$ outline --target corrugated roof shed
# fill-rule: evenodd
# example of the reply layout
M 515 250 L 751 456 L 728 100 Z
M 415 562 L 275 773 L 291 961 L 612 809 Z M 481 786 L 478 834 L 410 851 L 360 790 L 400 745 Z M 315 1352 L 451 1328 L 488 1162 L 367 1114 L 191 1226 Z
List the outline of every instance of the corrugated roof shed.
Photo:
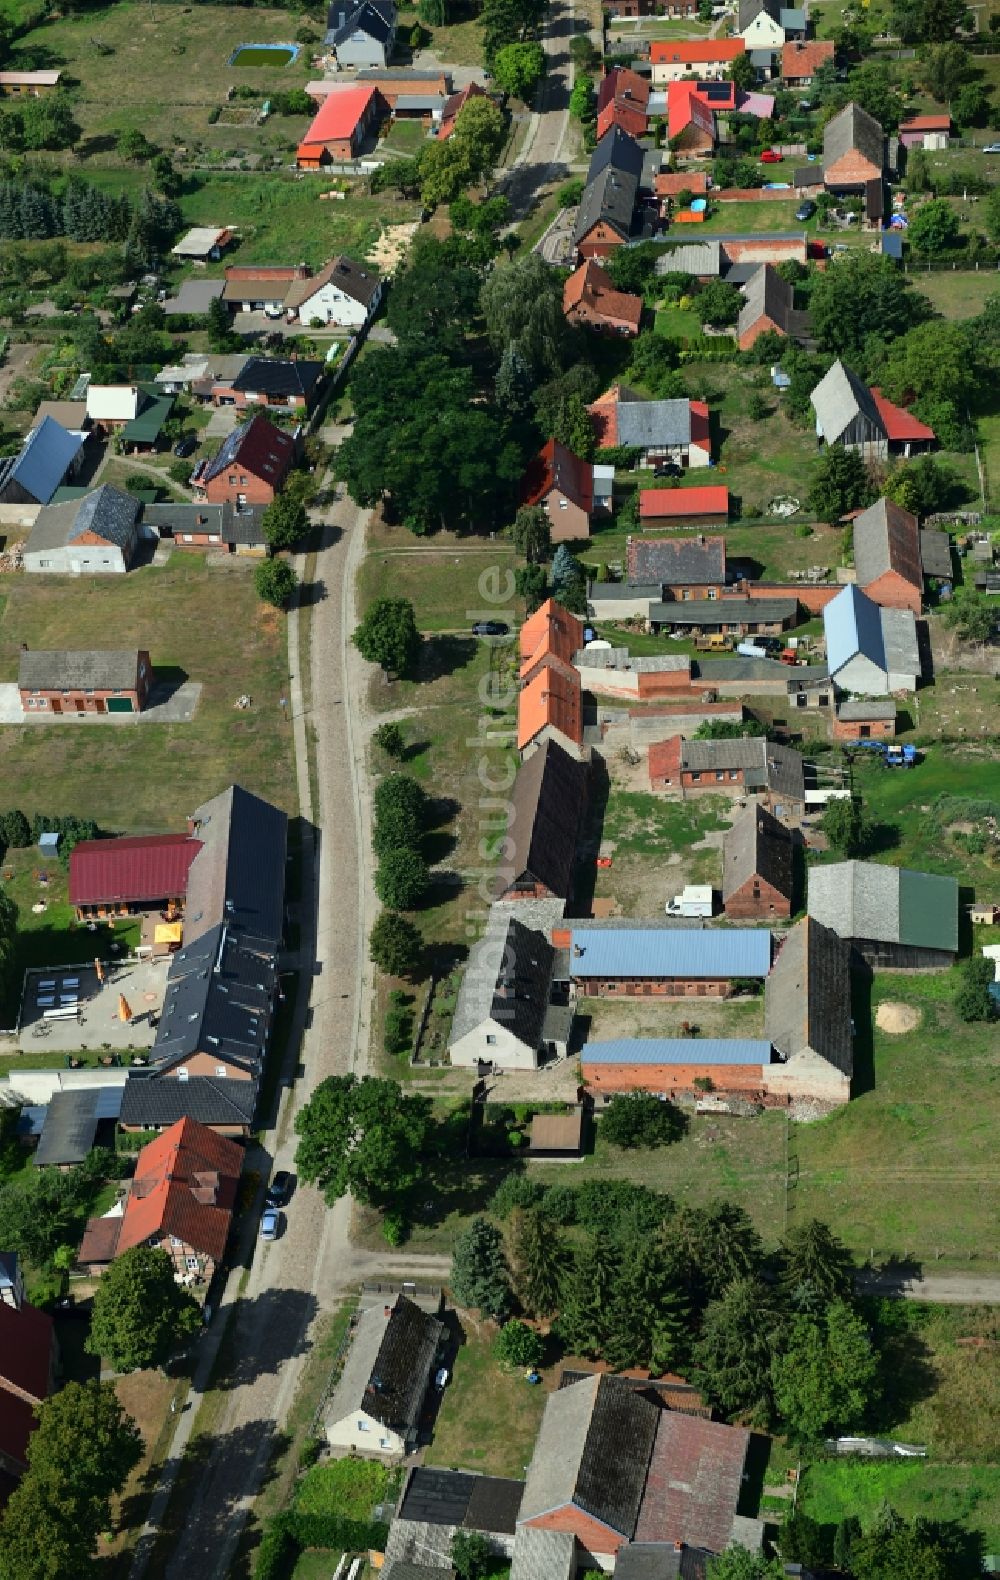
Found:
M 664 928 L 641 931 L 612 928 L 583 931 L 573 929 L 568 970 L 573 978 L 666 978 L 765 977 L 771 967 L 771 932 L 764 928 L 733 928 L 677 930 Z
M 186 893 L 190 865 L 202 844 L 184 833 L 77 842 L 69 857 L 69 900 L 72 905 L 94 905 L 127 903 L 140 904 L 180 898 Z
M 123 1086 L 70 1089 L 54 1093 L 47 1106 L 47 1112 L 37 1147 L 32 1155 L 32 1160 L 36 1166 L 67 1166 L 81 1163 L 93 1147 L 99 1123 L 103 1120 L 117 1120 L 122 1104 Z
M 735 599 L 703 599 L 656 602 L 651 604 L 648 617 L 651 623 L 690 625 L 708 624 L 723 625 L 744 622 L 769 624 L 778 623 L 785 624 L 794 620 L 798 607 L 796 599 Z
M 919 543 L 923 576 L 951 580 L 954 574 L 951 539 L 947 532 L 934 529 L 921 528 L 919 534 Z
M 668 1038 L 624 1038 L 587 1042 L 581 1050 L 581 1063 L 585 1071 L 588 1066 L 609 1064 L 614 1065 L 717 1065 L 721 1067 L 733 1065 L 770 1065 L 771 1045 L 768 1040 L 740 1038 L 724 1039 L 703 1038 L 669 1039 Z
M 577 1571 L 575 1538 L 572 1533 L 521 1525 L 516 1533 L 509 1580 L 572 1580 Z
M 655 273 L 660 276 L 675 272 L 684 273 L 694 276 L 715 278 L 720 275 L 723 263 L 722 247 L 720 241 L 704 241 L 679 245 L 664 253 L 656 260 Z

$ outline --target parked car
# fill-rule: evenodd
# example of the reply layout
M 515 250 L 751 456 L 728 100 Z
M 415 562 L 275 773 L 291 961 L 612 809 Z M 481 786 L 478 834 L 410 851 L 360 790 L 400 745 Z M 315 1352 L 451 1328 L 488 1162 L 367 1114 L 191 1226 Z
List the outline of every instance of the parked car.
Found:
M 193 454 L 198 447 L 198 438 L 194 435 L 185 435 L 173 446 L 173 453 L 176 457 L 185 458 Z
M 277 1208 L 285 1205 L 291 1196 L 293 1183 L 293 1176 L 287 1170 L 278 1170 L 274 1175 L 266 1191 L 265 1203 L 268 1208 Z
M 268 1206 L 262 1214 L 259 1233 L 261 1240 L 272 1241 L 277 1239 L 279 1232 L 281 1220 L 281 1213 L 276 1209 Z
M 676 462 L 668 461 L 656 465 L 653 469 L 654 478 L 662 478 L 666 477 L 675 478 L 679 478 L 683 476 L 683 468 Z
M 440 1367 L 435 1374 L 434 1383 L 436 1389 L 442 1390 L 446 1387 L 449 1380 L 449 1370 L 445 1367 Z
M 810 199 L 805 199 L 799 206 L 795 212 L 795 219 L 798 221 L 807 221 L 812 218 L 816 211 L 816 203 Z
M 509 626 L 503 622 L 495 621 L 482 621 L 475 623 L 472 627 L 472 634 L 476 636 L 504 636 L 509 634 Z
M 987 154 L 1000 154 L 1000 142 L 994 142 L 984 147 L 983 152 Z
M 771 147 L 763 151 L 760 156 L 761 162 L 767 164 L 774 164 L 782 162 L 783 156 Z

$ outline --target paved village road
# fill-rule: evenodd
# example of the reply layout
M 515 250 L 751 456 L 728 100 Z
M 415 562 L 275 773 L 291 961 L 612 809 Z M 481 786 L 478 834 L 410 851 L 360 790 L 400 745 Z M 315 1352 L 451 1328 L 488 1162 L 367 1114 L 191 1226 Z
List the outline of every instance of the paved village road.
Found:
M 537 105 L 530 118 L 524 144 L 511 169 L 499 183 L 498 190 L 507 195 L 511 205 L 512 219 L 516 221 L 526 217 L 540 188 L 565 176 L 569 170 L 562 154 L 569 120 L 568 107 L 573 78 L 573 70 L 569 52 L 569 41 L 576 28 L 572 0 L 551 0 L 542 41 L 547 59 L 547 70 L 540 89 Z
M 856 1275 L 855 1286 L 859 1293 L 887 1296 L 931 1303 L 973 1305 L 1000 1305 L 1000 1276 L 981 1276 L 933 1274 L 912 1277 L 872 1272 L 861 1272 Z

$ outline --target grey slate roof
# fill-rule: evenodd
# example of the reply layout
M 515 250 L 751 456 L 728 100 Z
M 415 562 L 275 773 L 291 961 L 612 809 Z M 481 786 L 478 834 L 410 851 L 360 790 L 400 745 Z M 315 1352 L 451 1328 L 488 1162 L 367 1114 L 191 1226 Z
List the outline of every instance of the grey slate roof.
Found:
M 191 865 L 188 882 L 184 934 L 186 947 L 208 929 L 222 923 L 277 947 L 283 934 L 287 817 L 278 808 L 234 784 L 200 807 L 192 814 L 194 836 L 202 841 L 202 848 Z
M 275 359 L 263 357 L 250 357 L 232 382 L 232 388 L 237 392 L 264 393 L 277 398 L 297 396 L 309 397 L 326 370 L 323 362 L 300 359 Z
M 15 483 L 42 506 L 47 505 L 83 446 L 84 441 L 77 433 L 68 431 L 50 415 L 46 415 L 40 423 L 30 431 L 17 455 L 0 460 L 0 493 L 11 483 Z
M 723 257 L 721 243 L 717 240 L 682 244 L 663 254 L 656 260 L 655 273 L 660 276 L 675 272 L 685 273 L 696 276 L 718 277 L 722 271 Z
M 762 806 L 751 805 L 743 812 L 726 832 L 723 847 L 723 879 L 722 892 L 724 902 L 755 875 L 772 886 L 791 901 L 793 882 L 793 851 L 790 832 Z
M 633 399 L 618 402 L 616 419 L 619 444 L 642 449 L 689 446 L 691 438 L 691 421 L 690 400 L 680 399 L 650 401 Z
M 649 618 L 652 623 L 673 623 L 682 625 L 721 624 L 744 622 L 785 623 L 795 618 L 798 606 L 795 599 L 748 599 L 707 599 L 655 602 L 650 605 Z
M 749 278 L 745 290 L 745 300 L 740 312 L 737 327 L 737 335 L 741 336 L 747 332 L 763 317 L 769 317 L 783 333 L 789 333 L 789 322 L 793 307 L 793 287 L 782 278 L 775 267 L 769 264 L 763 264 L 758 267 Z
M 31 551 L 64 547 L 77 540 L 83 533 L 92 532 L 107 542 L 126 550 L 131 547 L 141 506 L 134 496 L 109 484 L 103 484 L 80 499 L 42 508 L 32 529 L 26 547 Z
M 846 722 L 869 722 L 894 720 L 896 715 L 896 702 L 891 697 L 882 699 L 844 698 L 837 710 L 837 717 Z
M 685 1546 L 678 1552 L 671 1543 L 632 1543 L 617 1556 L 615 1567 L 615 1580 L 706 1580 L 709 1559 L 713 1556 L 705 1550 Z
M 524 1482 L 418 1465 L 408 1476 L 397 1516 L 404 1521 L 475 1530 L 484 1533 L 514 1535 L 524 1487 Z
M 510 1580 L 572 1580 L 576 1573 L 576 1542 L 573 1533 L 535 1527 L 521 1526 L 517 1532 L 510 1571 Z
M 277 981 L 277 949 L 263 941 L 248 940 L 223 922 L 183 946 L 171 959 L 163 1006 L 152 1055 L 158 1070 L 166 1071 L 196 1051 L 214 1052 L 227 1062 L 231 1061 L 255 1079 L 262 1068 L 270 1026 L 270 1012 Z
M 520 1517 L 523 1522 L 540 1514 L 572 1504 L 629 1538 L 634 1534 L 660 1413 L 656 1404 L 634 1392 L 625 1380 L 606 1374 L 563 1388 L 548 1398 L 528 1473 Z
M 848 861 L 810 868 L 808 888 L 808 914 L 845 939 L 870 940 L 947 951 L 958 949 L 958 887 L 955 879 L 868 862 Z
M 20 654 L 18 684 L 21 690 L 72 690 L 131 691 L 136 684 L 139 655 L 137 650 L 27 650 Z
M 947 532 L 934 529 L 921 528 L 919 534 L 919 542 L 923 577 L 933 577 L 951 581 L 954 574 L 951 539 Z
M 552 945 L 542 934 L 524 926 L 505 912 L 491 921 L 482 939 L 472 948 L 464 974 L 452 1025 L 451 1039 L 454 1043 L 491 1017 L 530 1048 L 539 1048 L 548 1002 L 554 956 Z
M 853 545 L 857 582 L 863 589 L 887 571 L 893 570 L 921 593 L 922 589 L 922 575 L 917 517 L 884 496 L 853 519 Z
M 824 132 L 824 168 L 840 159 L 853 150 L 857 150 L 861 155 L 882 170 L 884 165 L 885 135 L 880 123 L 855 103 L 851 102 L 828 122 Z
M 445 1333 L 444 1323 L 422 1310 L 403 1295 L 398 1295 L 387 1319 L 382 1306 L 375 1305 L 359 1316 L 339 1381 L 325 1408 L 326 1421 L 335 1424 L 359 1409 L 403 1436 L 417 1428 L 437 1349 Z
M 726 582 L 726 550 L 724 536 L 700 536 L 664 539 L 629 537 L 626 547 L 628 585 L 633 588 L 654 583 L 661 585 L 698 585 Z M 622 404 L 619 408 L 619 424 L 623 412 L 630 408 Z
M 153 1072 L 132 1070 L 123 1090 L 121 1124 L 143 1128 L 168 1127 L 186 1116 L 206 1125 L 250 1126 L 254 1116 L 257 1090 L 256 1081 L 206 1076 L 192 1077 L 183 1082 L 171 1077 L 158 1078 Z
M 172 535 L 176 537 L 184 533 L 218 535 L 223 543 L 249 546 L 265 544 L 262 522 L 265 506 L 257 505 L 234 506 L 230 501 L 219 504 L 180 504 L 171 502 L 144 506 L 142 520 L 144 524 L 154 527 L 160 535 Z
M 855 373 L 837 359 L 811 393 L 810 400 L 816 414 L 818 424 L 827 445 L 836 442 L 858 415 L 862 414 L 873 427 L 885 437 L 885 429 L 870 390 Z
M 567 899 L 571 888 L 577 840 L 586 804 L 588 765 L 577 761 L 554 741 L 548 741 L 519 767 L 511 796 L 507 838 L 514 848 L 502 861 L 503 874 L 498 876 L 498 892 L 509 886 L 507 879 L 512 875 L 515 880 L 527 876 L 546 887 L 554 895 Z
M 328 27 L 324 40 L 327 45 L 337 46 L 360 30 L 380 43 L 386 43 L 392 34 L 394 22 L 394 8 L 373 0 L 364 0 L 360 6 L 340 7 L 335 1 L 328 10 Z
M 683 740 L 681 746 L 681 767 L 685 770 L 704 772 L 745 770 L 747 788 L 766 788 L 799 801 L 805 801 L 804 760 L 797 751 L 759 737 L 746 736 L 738 739 L 707 741 Z
M 40 1138 L 32 1157 L 33 1163 L 38 1167 L 75 1165 L 83 1161 L 94 1144 L 99 1122 L 103 1119 L 117 1120 L 122 1104 L 123 1086 L 74 1089 L 55 1092 L 48 1103 Z
M 637 193 L 643 166 L 643 152 L 639 144 L 617 125 L 599 141 L 592 155 L 586 183 L 579 207 L 573 238 L 577 245 L 599 221 L 609 223 L 625 239 L 630 234 Z
M 853 1075 L 853 1042 L 851 1021 L 850 946 L 835 932 L 808 915 L 797 923 L 786 936 L 765 985 L 765 1034 L 780 1058 L 788 1059 L 803 1051 L 812 1050 L 847 1077 Z
M 779 7 L 778 0 L 739 0 L 736 34 L 741 34 L 762 11 L 777 22 L 779 18 Z

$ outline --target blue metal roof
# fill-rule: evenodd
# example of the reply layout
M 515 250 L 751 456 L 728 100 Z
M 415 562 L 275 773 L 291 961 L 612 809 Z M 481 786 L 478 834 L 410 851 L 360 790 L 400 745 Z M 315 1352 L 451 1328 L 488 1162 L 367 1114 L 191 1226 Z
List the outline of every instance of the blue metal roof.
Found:
M 655 1038 L 635 1039 L 626 1038 L 586 1043 L 581 1052 L 582 1064 L 663 1064 L 768 1065 L 771 1061 L 771 1045 L 769 1041 L 758 1039 L 712 1039 L 708 1038 L 664 1039 Z
M 881 669 L 887 669 L 879 607 L 854 584 L 849 584 L 824 608 L 823 615 L 827 652 L 827 667 L 831 677 L 859 652 Z
M 575 930 L 572 934 L 569 967 L 572 978 L 618 978 L 639 977 L 664 978 L 767 977 L 771 963 L 771 937 L 769 929 L 749 928 L 705 929 L 609 929 Z
M 38 427 L 30 432 L 10 471 L 10 476 L 42 505 L 48 504 L 83 445 L 83 439 L 77 434 L 67 431 L 52 417 L 46 416 Z

